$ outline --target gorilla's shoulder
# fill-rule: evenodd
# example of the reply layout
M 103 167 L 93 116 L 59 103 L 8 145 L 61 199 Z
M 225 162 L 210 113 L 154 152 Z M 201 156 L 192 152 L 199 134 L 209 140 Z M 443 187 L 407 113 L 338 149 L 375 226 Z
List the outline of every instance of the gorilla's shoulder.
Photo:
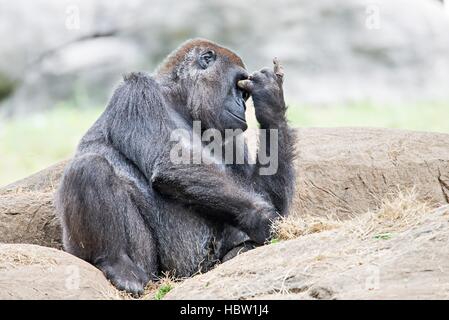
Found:
M 145 72 L 131 72 L 123 75 L 123 79 L 125 84 L 138 85 L 153 85 L 157 84 L 153 77 L 149 74 Z

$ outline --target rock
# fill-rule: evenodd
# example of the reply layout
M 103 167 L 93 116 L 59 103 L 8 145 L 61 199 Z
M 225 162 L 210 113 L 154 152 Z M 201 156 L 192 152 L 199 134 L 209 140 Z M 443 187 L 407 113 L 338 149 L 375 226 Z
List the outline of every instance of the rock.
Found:
M 61 162 L 27 178 L 0 189 L 0 243 L 21 243 L 38 244 L 44 246 L 58 248 L 62 248 L 62 235 L 59 221 L 55 214 L 53 202 L 53 194 L 61 176 L 66 162 Z
M 298 145 L 299 155 L 297 162 L 297 195 L 293 212 L 305 214 L 323 215 L 333 213 L 340 217 L 363 213 L 378 206 L 380 199 L 397 190 L 415 188 L 424 200 L 438 204 L 445 204 L 449 202 L 449 134 L 418 132 L 390 129 L 358 128 L 318 128 L 316 129 L 299 129 Z
M 23 192 L 50 192 L 54 191 L 57 187 L 59 183 L 60 178 L 62 177 L 63 171 L 68 161 L 67 159 L 40 171 L 24 179 L 17 181 L 6 186 L 1 189 L 0 194 L 11 194 L 18 191 Z
M 261 247 L 242 254 L 207 273 L 190 278 L 178 285 L 164 297 L 168 299 L 322 299 L 447 299 L 449 294 L 449 274 L 445 271 L 449 266 L 449 206 L 444 206 L 426 216 L 413 227 L 393 234 L 390 239 L 380 239 L 376 237 L 359 237 L 349 225 L 340 229 L 308 235 L 292 240 Z
M 27 244 L 0 244 L 0 299 L 87 299 L 120 299 L 118 292 L 106 279 L 100 271 L 88 263 L 60 250 Z
M 120 81 L 123 75 L 133 70 L 138 70 L 139 62 L 142 58 L 135 45 L 126 41 L 110 38 L 102 38 L 81 41 L 66 46 L 47 56 L 43 57 L 40 62 L 29 69 L 21 85 L 7 102 L 9 114 L 26 114 L 29 110 L 29 105 L 22 102 L 27 101 L 33 101 L 33 111 L 41 111 L 58 104 L 64 104 L 68 99 L 72 99 L 76 107 L 83 107 L 83 104 L 99 107 L 103 107 Z
M 174 1 L 153 0 L 150 11 L 146 0 L 131 0 L 125 4 L 103 0 L 77 0 L 70 3 L 46 0 L 32 1 L 17 0 L 12 6 L 7 0 L 0 0 L 0 41 L 8 45 L 0 46 L 0 74 L 22 83 L 3 104 L 11 114 L 54 107 L 57 102 L 68 101 L 77 106 L 105 104 L 113 84 L 123 71 L 152 70 L 163 57 L 186 39 L 194 37 L 209 38 L 232 48 L 244 58 L 250 70 L 258 69 L 271 63 L 272 56 L 277 56 L 285 63 L 286 77 L 286 95 L 291 103 L 324 104 L 336 104 L 369 100 L 375 103 L 407 103 L 435 101 L 447 101 L 449 97 L 449 20 L 439 2 L 427 0 L 379 0 L 372 4 L 353 0 L 341 0 L 338 6 L 331 0 L 238 1 L 238 0 L 205 2 L 197 0 L 176 4 L 176 10 L 172 10 Z M 90 61 L 82 69 L 77 61 L 86 59 Z M 16 21 L 21 21 L 21 32 L 17 32 Z M 28 97 L 36 95 L 32 105 Z M 103 52 L 105 59 L 96 59 Z M 73 58 L 73 52 L 82 52 Z M 186 18 L 191 16 L 201 17 L 197 19 Z
M 422 199 L 437 205 L 447 204 L 449 197 L 449 135 L 388 129 L 348 128 L 306 128 L 298 130 L 298 144 L 299 156 L 296 162 L 297 174 L 297 188 L 291 215 L 308 214 L 322 216 L 334 213 L 338 218 L 345 218 L 363 213 L 378 207 L 380 199 L 393 192 L 414 187 Z M 57 186 L 66 162 L 62 162 L 25 179 L 0 189 L 0 243 L 29 243 L 61 248 L 61 236 L 59 222 L 54 213 L 53 194 Z
M 0 74 L 4 74 L 18 84 L 11 95 L 2 104 L 3 113 L 10 115 L 26 114 L 30 111 L 39 111 L 55 107 L 61 104 L 69 104 L 75 107 L 99 107 L 104 105 L 123 73 L 143 69 L 142 61 L 145 57 L 137 41 L 131 41 L 118 35 L 118 30 L 124 31 L 131 20 L 118 7 L 105 0 L 88 1 L 84 0 L 76 0 L 68 3 L 39 0 L 30 4 L 25 1 L 20 0 L 11 6 L 5 0 L 0 0 L 0 42 L 9 44 L 0 47 L 0 55 L 4 58 L 0 62 Z M 127 7 L 128 11 L 135 9 L 130 0 Z M 17 33 L 16 21 L 21 21 L 21 28 Z

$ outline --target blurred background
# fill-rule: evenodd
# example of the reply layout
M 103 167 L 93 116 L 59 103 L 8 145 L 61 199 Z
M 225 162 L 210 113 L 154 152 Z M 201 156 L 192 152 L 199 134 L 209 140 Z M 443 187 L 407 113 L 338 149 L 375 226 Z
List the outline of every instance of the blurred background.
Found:
M 138 70 L 153 71 L 161 59 L 185 40 L 194 37 L 207 38 L 229 47 L 241 55 L 250 71 L 270 65 L 275 55 L 284 63 L 286 73 L 285 88 L 292 126 L 372 126 L 443 132 L 449 133 L 449 6 L 438 0 L 312 0 L 250 0 L 210 1 L 136 0 L 82 0 L 76 1 L 54 0 L 0 0 L 0 187 L 72 155 L 80 138 L 100 114 L 123 73 Z

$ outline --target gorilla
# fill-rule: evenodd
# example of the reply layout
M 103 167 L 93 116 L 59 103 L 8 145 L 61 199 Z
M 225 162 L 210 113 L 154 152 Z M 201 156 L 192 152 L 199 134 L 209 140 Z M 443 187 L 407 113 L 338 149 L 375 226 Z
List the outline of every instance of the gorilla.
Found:
M 287 215 L 294 188 L 294 176 L 295 138 L 293 130 L 288 126 L 282 85 L 283 71 L 278 61 L 274 61 L 274 68 L 266 68 L 252 74 L 247 72 L 241 59 L 234 52 L 207 40 L 195 39 L 186 42 L 167 57 L 154 74 L 134 73 L 127 75 L 115 91 L 104 112 L 83 137 L 71 162 L 66 168 L 54 202 L 62 224 L 64 250 L 97 266 L 117 288 L 136 294 L 141 294 L 147 282 L 156 279 L 160 272 L 171 271 L 178 277 L 185 277 L 208 270 L 218 262 L 232 258 L 238 251 L 250 249 L 267 241 L 271 236 L 272 223 L 276 218 Z M 208 164 L 171 161 L 170 153 L 174 145 L 170 134 L 178 128 L 189 134 L 183 141 L 184 147 L 192 151 L 196 148 L 190 139 L 197 134 L 193 129 L 193 121 L 201 121 L 201 132 L 212 128 L 223 132 L 229 129 L 246 131 L 245 102 L 252 95 L 257 121 L 267 137 L 276 133 L 278 167 L 274 174 L 264 176 L 259 172 L 263 164 L 255 158 L 254 164 L 246 161 L 242 164 L 226 163 L 220 158 Z M 248 159 L 246 144 L 243 156 Z

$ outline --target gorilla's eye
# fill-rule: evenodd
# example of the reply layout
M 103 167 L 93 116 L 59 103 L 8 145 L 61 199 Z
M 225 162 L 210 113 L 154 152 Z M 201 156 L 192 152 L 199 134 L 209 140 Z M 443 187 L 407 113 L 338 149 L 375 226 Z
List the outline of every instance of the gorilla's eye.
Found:
M 215 61 L 216 57 L 215 51 L 209 50 L 200 55 L 198 61 L 198 62 L 201 67 L 201 68 L 206 69 L 211 63 Z

